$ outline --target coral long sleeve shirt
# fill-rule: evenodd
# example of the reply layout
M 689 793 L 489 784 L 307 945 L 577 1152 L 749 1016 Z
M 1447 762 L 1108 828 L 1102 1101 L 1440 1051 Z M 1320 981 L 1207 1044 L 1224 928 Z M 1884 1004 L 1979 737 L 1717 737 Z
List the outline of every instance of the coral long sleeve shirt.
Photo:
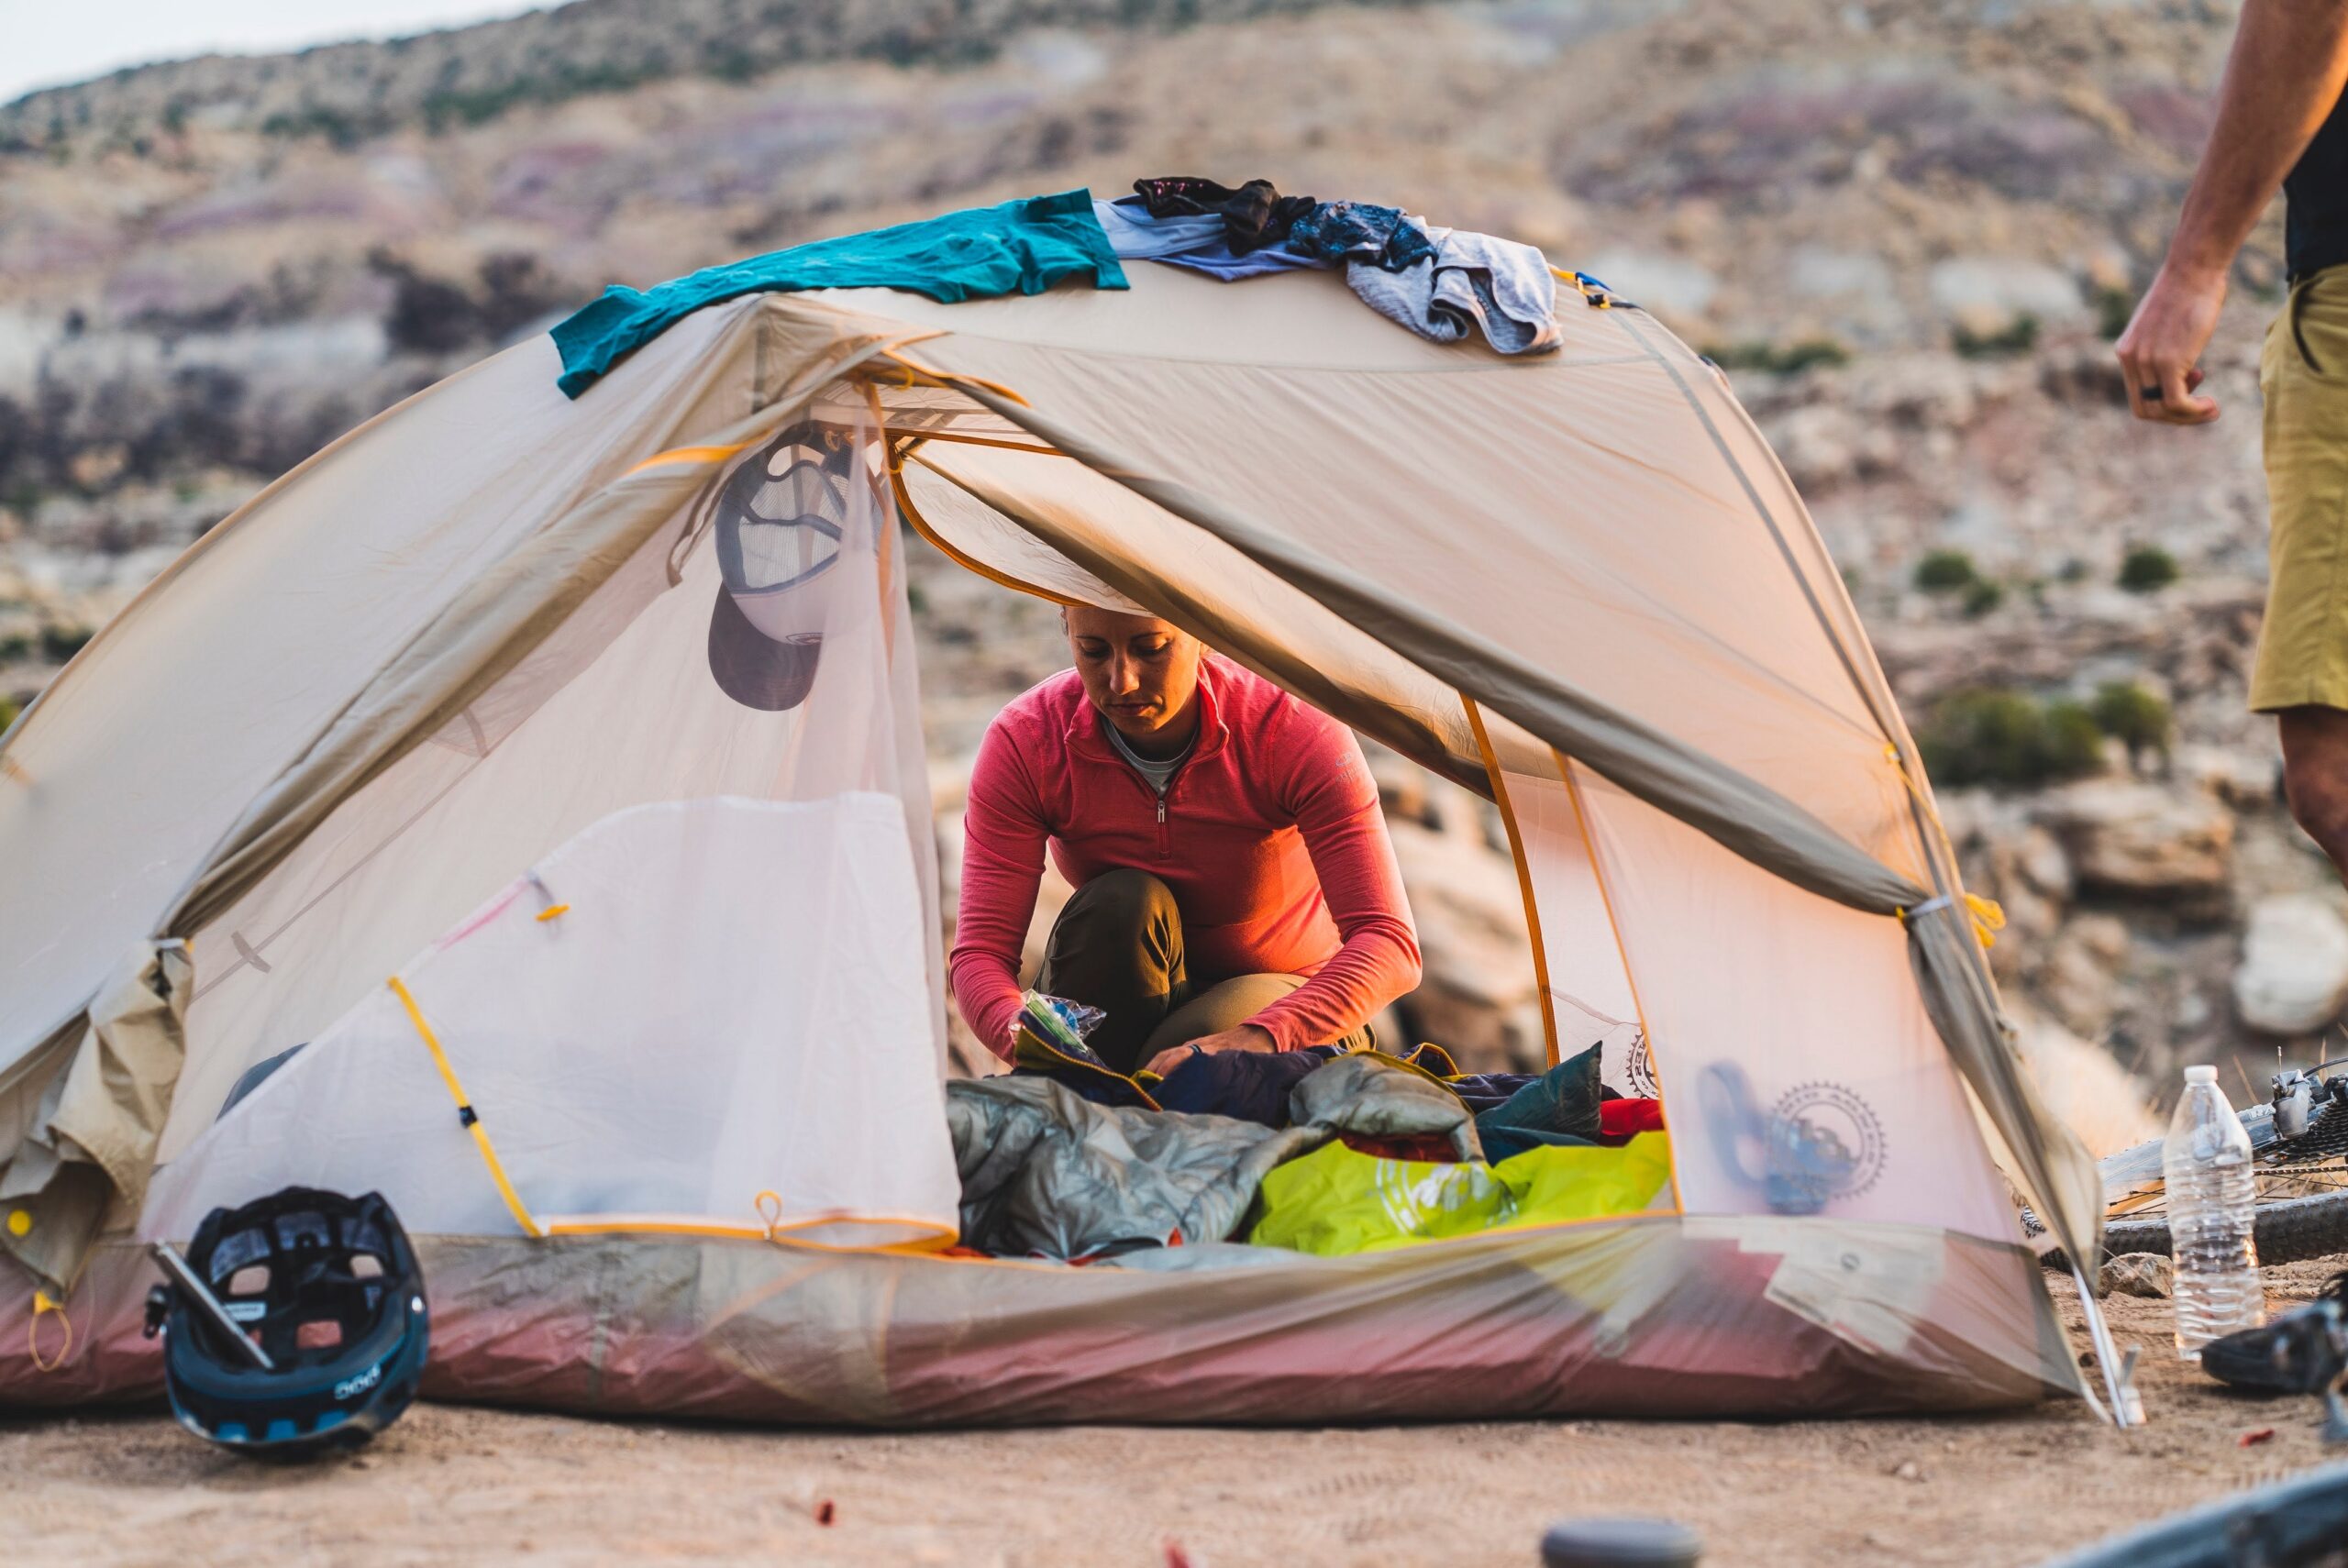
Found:
M 1307 983 L 1252 1018 L 1286 1051 L 1347 1034 L 1418 984 L 1422 966 L 1415 931 L 1372 779 L 1351 731 L 1219 655 L 1201 663 L 1199 740 L 1162 797 L 1113 748 L 1074 669 L 1051 678 L 1015 700 L 993 721 L 980 746 L 969 786 L 957 931 L 949 968 L 957 1005 L 978 1038 L 1002 1055 L 1023 997 L 1017 970 L 1047 853 L 1072 887 L 1120 867 L 1149 871 L 1169 886 L 1182 917 L 1187 974 L 1195 988 L 1259 971 L 1301 975 Z

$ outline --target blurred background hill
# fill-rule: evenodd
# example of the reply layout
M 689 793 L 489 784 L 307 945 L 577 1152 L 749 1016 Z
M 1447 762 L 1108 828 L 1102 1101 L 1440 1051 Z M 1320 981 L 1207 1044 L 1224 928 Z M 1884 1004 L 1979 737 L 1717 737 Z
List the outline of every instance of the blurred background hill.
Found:
M 2042 1052 L 2113 1060 L 2164 1084 L 2182 1058 L 2312 1046 L 2348 1001 L 2348 898 L 2276 804 L 2272 736 L 2240 710 L 2265 558 L 2254 366 L 2281 284 L 2279 223 L 2253 240 L 2209 370 L 2226 417 L 2192 433 L 2131 423 L 2108 347 L 2155 263 L 2202 138 L 2234 13 L 2215 0 L 1470 0 L 1413 5 L 1268 0 L 582 0 L 552 10 L 411 39 L 143 67 L 0 105 L 0 702 L 21 701 L 172 556 L 281 471 L 397 399 L 546 325 L 614 281 L 643 285 L 715 261 L 961 205 L 1168 172 L 1272 178 L 1283 190 L 1366 198 L 1533 242 L 1644 304 L 1727 369 L 1812 506 L 1928 747 L 1975 879 L 2015 916 L 1997 955 Z M 1403 1025 L 1495 1060 L 1539 1049 L 1520 911 L 1488 809 L 1379 759 L 1430 955 L 1431 987 Z M 951 845 L 959 764 L 1001 699 L 1058 666 L 1049 614 L 927 558 L 915 579 L 943 829 Z

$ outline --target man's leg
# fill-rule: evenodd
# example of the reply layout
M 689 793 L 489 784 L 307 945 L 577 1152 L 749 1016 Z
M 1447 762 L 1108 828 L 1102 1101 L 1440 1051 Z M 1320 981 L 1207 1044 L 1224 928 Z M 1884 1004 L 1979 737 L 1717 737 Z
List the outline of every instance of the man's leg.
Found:
M 1304 985 L 1303 977 L 1290 974 L 1260 973 L 1237 977 L 1208 988 L 1168 1013 L 1142 1044 L 1141 1059 L 1146 1062 L 1157 1053 L 1199 1038 L 1234 1029 L 1249 1021 L 1255 1014 Z M 1375 1039 L 1368 1024 L 1334 1043 L 1349 1049 L 1368 1046 Z
M 1102 1010 L 1107 1015 L 1087 1042 L 1112 1069 L 1130 1073 L 1148 1059 L 1142 1043 L 1187 994 L 1180 918 L 1172 892 L 1161 879 L 1142 871 L 1120 868 L 1093 878 L 1074 893 L 1052 927 L 1036 988 Z
M 2284 756 L 2286 794 L 2293 817 L 2331 859 L 2344 878 L 2348 878 L 2348 712 L 2331 707 L 2299 706 L 2277 712 Z

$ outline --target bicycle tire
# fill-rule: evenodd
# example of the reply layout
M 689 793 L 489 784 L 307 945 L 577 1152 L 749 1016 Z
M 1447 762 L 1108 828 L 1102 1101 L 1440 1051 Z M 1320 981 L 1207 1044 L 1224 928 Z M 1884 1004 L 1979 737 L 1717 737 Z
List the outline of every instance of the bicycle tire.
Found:
M 2348 1188 L 2295 1197 L 2261 1198 L 2254 1212 L 2255 1242 L 2261 1264 L 2276 1264 L 2348 1254 Z M 2136 1252 L 2171 1255 L 2172 1240 L 2166 1217 L 2157 1214 L 2109 1217 L 2103 1231 L 2106 1258 Z M 2121 1187 L 2158 1176 L 2164 1141 L 2151 1140 L 2103 1158 L 2099 1167 L 2108 1186 Z M 2348 1108 L 2335 1102 L 2320 1112 L 2309 1142 L 2299 1145 L 2324 1165 L 2338 1157 L 2344 1141 L 2336 1117 L 2348 1123 Z M 2240 1113 L 2254 1149 L 2263 1154 L 2278 1147 L 2269 1106 L 2254 1105 Z M 2291 1161 L 2265 1167 L 2278 1173 L 2291 1168 Z M 2049 1257 L 2053 1266 L 2066 1266 L 2058 1252 Z
M 2261 1265 L 2287 1264 L 2348 1253 L 2348 1190 L 2264 1202 L 2254 1210 L 2255 1243 Z M 2103 1235 L 2106 1256 L 2134 1253 L 2172 1253 L 2172 1237 L 2165 1218 L 2107 1220 Z
M 2342 1532 L 2348 1530 L 2348 1464 L 2335 1464 L 2238 1494 L 2131 1529 L 2041 1563 L 2038 1568 L 2226 1568 L 2254 1562 L 2279 1568 L 2328 1568 L 2343 1561 Z

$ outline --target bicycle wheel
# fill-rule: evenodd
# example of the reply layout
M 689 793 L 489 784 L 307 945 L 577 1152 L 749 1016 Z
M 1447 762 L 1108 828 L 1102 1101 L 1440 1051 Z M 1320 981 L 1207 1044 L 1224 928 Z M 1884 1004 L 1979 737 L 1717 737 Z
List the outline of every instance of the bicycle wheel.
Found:
M 2240 1117 L 2252 1140 L 2256 1168 L 2255 1242 L 2262 1264 L 2273 1264 L 2348 1253 L 2348 1105 L 2335 1099 L 2320 1105 L 2302 1137 L 2287 1141 L 2276 1136 L 2271 1106 L 2253 1106 Z M 2105 1249 L 2109 1255 L 2134 1253 L 2170 1253 L 2172 1246 L 2161 1167 L 2162 1142 L 2156 1139 L 2109 1156 L 2099 1164 L 2107 1198 Z

